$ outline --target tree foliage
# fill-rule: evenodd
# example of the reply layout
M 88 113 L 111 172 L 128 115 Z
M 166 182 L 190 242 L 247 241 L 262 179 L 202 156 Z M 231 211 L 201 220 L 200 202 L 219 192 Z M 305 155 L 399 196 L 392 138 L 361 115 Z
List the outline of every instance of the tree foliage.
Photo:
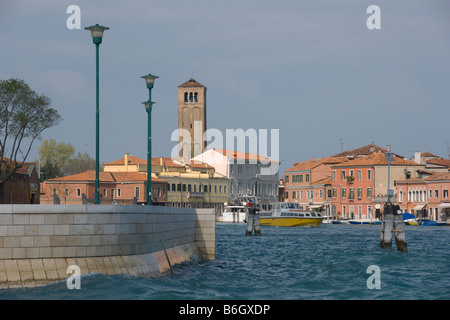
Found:
M 53 138 L 48 140 L 44 140 L 39 149 L 41 165 L 41 179 L 42 181 L 53 178 L 58 177 L 80 173 L 95 168 L 95 160 L 90 157 L 87 153 L 83 154 L 79 152 L 74 157 L 75 149 L 70 143 L 66 144 L 62 142 L 57 143 Z
M 75 149 L 70 143 L 66 144 L 62 142 L 57 143 L 53 138 L 48 140 L 44 140 L 39 147 L 40 163 L 41 169 L 41 176 L 42 180 L 45 180 L 65 175 L 64 174 L 63 169 L 67 164 L 67 163 L 74 153 Z
M 22 80 L 13 78 L 6 80 L 0 80 L 0 199 L 3 185 L 21 167 L 22 163 L 26 161 L 28 155 L 35 140 L 40 138 L 42 132 L 47 129 L 53 127 L 62 120 L 56 109 L 50 108 L 51 100 L 43 94 L 39 94 L 32 90 L 27 83 Z

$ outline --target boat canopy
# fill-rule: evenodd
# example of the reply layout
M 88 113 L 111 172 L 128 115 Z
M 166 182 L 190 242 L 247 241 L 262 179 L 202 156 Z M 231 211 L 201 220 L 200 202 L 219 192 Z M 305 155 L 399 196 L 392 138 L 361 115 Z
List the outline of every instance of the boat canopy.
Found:
M 415 215 L 411 214 L 412 213 L 404 212 L 406 213 L 402 213 L 403 219 L 403 220 L 414 219 L 415 219 Z

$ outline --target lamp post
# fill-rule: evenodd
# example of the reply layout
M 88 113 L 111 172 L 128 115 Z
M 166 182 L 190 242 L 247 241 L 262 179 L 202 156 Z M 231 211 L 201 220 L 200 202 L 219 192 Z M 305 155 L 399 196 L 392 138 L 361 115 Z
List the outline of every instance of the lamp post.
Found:
M 94 204 L 100 204 L 99 187 L 99 46 L 102 42 L 102 39 L 104 30 L 109 30 L 109 28 L 96 24 L 96 25 L 84 28 L 90 31 L 92 36 L 93 42 L 96 46 L 96 174 L 95 185 Z
M 152 197 L 151 190 L 151 115 L 152 107 L 154 103 L 151 99 L 151 91 L 154 85 L 154 80 L 160 77 L 150 74 L 140 77 L 144 79 L 149 90 L 149 98 L 148 102 L 144 102 L 148 116 L 148 133 L 147 156 L 147 191 L 146 189 L 147 195 L 147 205 L 152 205 L 151 195 Z
M 390 201 L 391 196 L 393 196 L 393 191 L 394 190 L 390 189 L 390 165 L 392 160 L 393 162 L 393 154 L 391 151 L 390 145 L 387 145 L 387 152 L 385 152 L 385 156 L 387 161 L 388 167 L 388 179 L 387 198 L 387 202 L 391 202 Z

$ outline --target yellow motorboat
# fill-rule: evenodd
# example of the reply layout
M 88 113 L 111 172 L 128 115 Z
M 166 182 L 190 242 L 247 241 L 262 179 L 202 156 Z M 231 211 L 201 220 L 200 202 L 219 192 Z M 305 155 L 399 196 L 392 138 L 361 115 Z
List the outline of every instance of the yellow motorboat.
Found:
M 305 211 L 301 209 L 298 203 L 286 202 L 278 202 L 274 204 L 272 211 L 262 211 L 259 213 L 260 219 L 260 225 L 270 226 L 294 227 L 299 226 L 316 226 L 322 223 L 323 217 L 319 212 L 311 211 Z

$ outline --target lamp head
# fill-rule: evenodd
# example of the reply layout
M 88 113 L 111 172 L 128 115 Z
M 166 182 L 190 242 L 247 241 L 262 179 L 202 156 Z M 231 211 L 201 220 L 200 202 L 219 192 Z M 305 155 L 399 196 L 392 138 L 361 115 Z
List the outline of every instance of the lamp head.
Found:
M 160 77 L 150 74 L 140 77 L 144 79 L 145 79 L 146 84 L 149 89 L 153 88 L 154 83 L 155 79 L 159 78 Z
M 86 29 L 84 30 L 88 30 L 92 33 L 91 34 L 94 44 L 98 45 L 102 43 L 102 39 L 104 30 L 109 30 L 109 28 L 107 27 L 101 26 L 97 24 L 96 25 L 84 28 Z

